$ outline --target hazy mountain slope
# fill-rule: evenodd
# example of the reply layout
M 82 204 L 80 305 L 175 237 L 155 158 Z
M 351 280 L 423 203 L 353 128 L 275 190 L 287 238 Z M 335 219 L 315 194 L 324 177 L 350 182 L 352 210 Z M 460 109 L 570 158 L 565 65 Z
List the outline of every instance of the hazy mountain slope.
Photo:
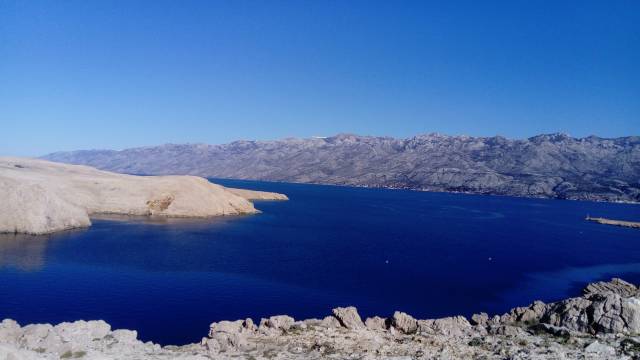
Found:
M 574 138 L 561 134 L 541 135 L 523 140 L 511 140 L 500 137 L 447 136 L 431 134 L 402 139 L 348 135 L 339 135 L 327 138 L 289 139 L 274 141 L 238 141 L 222 145 L 187 144 L 137 148 L 120 151 L 94 150 L 54 153 L 43 157 L 50 160 L 76 164 L 85 164 L 112 171 L 140 174 L 189 174 L 212 177 L 383 187 L 560 198 L 623 201 L 640 201 L 640 137 L 629 137 L 606 139 L 596 137 Z

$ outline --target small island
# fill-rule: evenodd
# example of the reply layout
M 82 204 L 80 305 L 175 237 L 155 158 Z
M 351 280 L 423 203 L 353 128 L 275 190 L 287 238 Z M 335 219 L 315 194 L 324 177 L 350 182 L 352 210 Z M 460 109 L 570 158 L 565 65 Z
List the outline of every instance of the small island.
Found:
M 592 217 L 588 216 L 585 218 L 587 221 L 591 221 L 596 222 L 602 224 L 618 226 L 634 228 L 640 228 L 640 222 L 625 221 L 609 219 L 600 217 Z
M 204 178 L 193 176 L 135 176 L 102 171 L 87 166 L 69 165 L 34 159 L 0 157 L 0 198 L 2 202 L 0 209 L 0 233 L 46 234 L 76 228 L 91 226 L 90 217 L 98 214 L 203 218 L 215 216 L 251 214 L 259 213 L 249 200 L 288 200 L 285 195 L 276 193 L 228 188 L 210 182 Z

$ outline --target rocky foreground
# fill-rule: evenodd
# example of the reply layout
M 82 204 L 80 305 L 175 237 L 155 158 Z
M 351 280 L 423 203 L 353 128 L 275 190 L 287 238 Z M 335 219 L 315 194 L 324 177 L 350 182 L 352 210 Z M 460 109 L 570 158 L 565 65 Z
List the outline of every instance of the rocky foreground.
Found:
M 444 191 L 567 199 L 640 202 L 640 137 L 634 136 L 609 139 L 597 137 L 575 138 L 562 134 L 546 134 L 518 140 L 496 137 L 449 136 L 435 134 L 419 135 L 402 139 L 342 134 L 325 138 L 293 138 L 274 141 L 238 141 L 221 145 L 195 144 L 171 144 L 159 146 L 127 149 L 121 151 L 105 150 L 90 150 L 55 153 L 44 157 L 49 160 L 93 166 L 105 170 L 127 173 L 156 175 L 183 174 L 211 177 L 374 187 L 400 188 L 433 191 Z
M 196 176 L 137 176 L 112 173 L 84 166 L 68 165 L 33 159 L 0 157 L 0 233 L 15 233 L 42 234 L 75 228 L 91 226 L 90 216 L 102 214 L 180 217 L 205 217 L 225 215 L 252 214 L 258 212 L 249 200 L 256 199 L 286 200 L 286 196 L 274 193 L 226 188 Z
M 593 283 L 584 288 L 582 296 L 548 304 L 537 301 L 526 307 L 514 308 L 508 313 L 491 317 L 483 313 L 474 315 L 470 320 L 460 316 L 429 320 L 417 320 L 405 313 L 397 312 L 388 318 L 374 317 L 362 320 L 354 307 L 337 308 L 326 318 L 297 321 L 286 315 L 275 316 L 262 320 L 257 324 L 250 319 L 212 323 L 209 334 L 200 343 L 183 346 L 163 346 L 137 340 L 137 332 L 129 330 L 114 330 L 104 321 L 64 323 L 54 326 L 47 324 L 20 326 L 12 320 L 4 320 L 0 325 L 0 359 L 50 359 L 69 358 L 92 359 L 640 359 L 640 289 L 617 278 L 608 282 Z

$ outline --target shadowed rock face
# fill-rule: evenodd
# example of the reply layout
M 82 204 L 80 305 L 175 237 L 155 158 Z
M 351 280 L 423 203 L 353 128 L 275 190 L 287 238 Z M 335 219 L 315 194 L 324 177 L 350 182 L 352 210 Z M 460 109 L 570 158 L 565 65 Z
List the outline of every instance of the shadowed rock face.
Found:
M 49 160 L 77 164 L 84 164 L 111 171 L 139 174 L 186 174 L 211 177 L 396 188 L 571 199 L 619 201 L 640 201 L 640 137 L 629 137 L 606 139 L 597 137 L 575 138 L 560 134 L 542 135 L 523 140 L 512 140 L 500 137 L 447 136 L 432 134 L 403 139 L 384 137 L 369 137 L 344 134 L 326 138 L 288 139 L 276 141 L 238 141 L 223 145 L 188 144 L 138 148 L 120 151 L 94 150 L 56 153 L 45 156 Z
M 0 321 L 0 359 L 47 359 L 70 358 L 97 359 L 276 359 L 407 359 L 411 358 L 440 359 L 636 359 L 640 357 L 640 303 L 637 286 L 617 279 L 607 282 L 594 283 L 586 288 L 583 296 L 548 304 L 537 301 L 526 307 L 513 308 L 509 313 L 490 317 L 486 313 L 474 315 L 471 322 L 461 316 L 419 321 L 405 313 L 395 312 L 390 318 L 372 317 L 363 323 L 355 307 L 336 308 L 329 317 L 322 320 L 312 319 L 297 321 L 286 315 L 273 316 L 256 324 L 250 319 L 212 323 L 208 335 L 197 344 L 164 347 L 139 341 L 135 331 L 113 329 L 103 321 L 80 321 L 53 326 L 48 324 L 20 326 L 12 320 Z

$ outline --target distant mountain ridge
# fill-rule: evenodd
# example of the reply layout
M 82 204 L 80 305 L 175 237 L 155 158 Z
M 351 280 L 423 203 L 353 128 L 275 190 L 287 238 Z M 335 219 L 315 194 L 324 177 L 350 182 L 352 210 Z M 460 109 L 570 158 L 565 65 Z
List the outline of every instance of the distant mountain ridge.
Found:
M 607 139 L 598 137 L 574 138 L 564 134 L 546 134 L 520 140 L 513 140 L 498 136 L 494 137 L 451 136 L 436 134 L 420 135 L 404 139 L 341 134 L 325 138 L 290 138 L 272 141 L 237 141 L 221 145 L 193 144 L 170 144 L 121 150 L 87 150 L 51 153 L 43 159 L 67 163 L 91 165 L 100 169 L 125 173 L 157 175 L 164 174 L 188 174 L 210 177 L 410 189 L 569 199 L 640 202 L 640 137 L 634 136 Z

